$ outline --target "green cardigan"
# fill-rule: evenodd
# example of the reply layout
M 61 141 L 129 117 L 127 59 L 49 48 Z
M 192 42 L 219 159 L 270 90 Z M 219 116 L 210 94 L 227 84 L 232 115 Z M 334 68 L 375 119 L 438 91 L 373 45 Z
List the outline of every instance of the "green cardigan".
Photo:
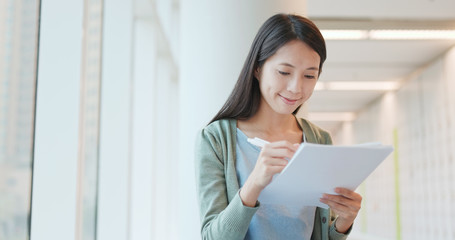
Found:
M 234 119 L 222 119 L 214 122 L 202 129 L 197 138 L 196 145 L 196 156 L 195 161 L 197 189 L 199 201 L 201 222 L 201 231 L 202 239 L 224 240 L 244 239 L 249 226 L 250 222 L 260 205 L 259 203 L 253 208 L 244 206 L 239 196 L 239 185 L 235 167 L 236 151 L 236 139 L 237 121 Z M 328 209 L 317 208 L 316 211 L 314 227 L 311 239 L 316 240 L 329 239 L 343 240 L 347 238 L 347 234 L 342 234 L 337 232 L 334 226 L 335 218 Z M 304 132 L 308 142 L 323 144 L 332 144 L 330 134 L 304 119 L 297 119 L 301 128 Z

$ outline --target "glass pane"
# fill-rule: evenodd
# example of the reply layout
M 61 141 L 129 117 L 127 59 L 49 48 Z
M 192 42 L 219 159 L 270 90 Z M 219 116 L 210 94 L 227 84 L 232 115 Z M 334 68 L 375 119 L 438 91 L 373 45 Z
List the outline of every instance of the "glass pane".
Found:
M 101 56 L 102 24 L 102 20 L 103 0 L 85 0 L 84 5 L 84 33 L 82 53 L 81 106 L 79 142 L 80 146 L 79 159 L 79 185 L 76 239 L 81 240 L 92 240 L 96 239 L 96 233 L 97 191 L 98 167 L 99 131 L 100 102 Z
M 32 165 L 33 135 L 35 104 L 36 68 L 39 1 L 35 0 L 20 1 L 8 0 L 1 0 L 0 5 L 0 138 L 0 239 L 14 240 L 19 239 L 29 239 L 29 226 L 30 208 Z

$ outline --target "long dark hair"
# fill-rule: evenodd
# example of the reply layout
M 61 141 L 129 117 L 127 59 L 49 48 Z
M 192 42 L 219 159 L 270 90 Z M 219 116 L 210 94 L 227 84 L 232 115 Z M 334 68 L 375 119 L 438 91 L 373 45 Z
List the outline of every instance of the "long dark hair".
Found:
M 319 73 L 321 72 L 323 64 L 326 58 L 326 48 L 324 38 L 314 23 L 308 19 L 301 16 L 288 14 L 276 14 L 268 19 L 260 28 L 254 40 L 237 82 L 226 102 L 220 110 L 210 122 L 226 118 L 241 119 L 248 119 L 256 113 L 259 107 L 261 96 L 258 82 L 254 76 L 254 71 L 258 68 L 262 67 L 266 60 L 274 54 L 281 47 L 292 40 L 298 39 L 305 43 L 316 52 L 320 57 Z M 300 106 L 294 111 L 294 115 L 298 110 Z

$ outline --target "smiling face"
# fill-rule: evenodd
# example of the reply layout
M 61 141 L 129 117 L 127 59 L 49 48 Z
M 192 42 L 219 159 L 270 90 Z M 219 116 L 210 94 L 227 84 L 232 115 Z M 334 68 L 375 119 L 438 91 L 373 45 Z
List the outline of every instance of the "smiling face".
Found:
M 299 40 L 294 40 L 287 43 L 279 49 L 276 53 L 266 60 L 262 67 L 255 72 L 255 77 L 258 79 L 261 93 L 261 101 L 260 108 L 268 108 L 263 110 L 271 110 L 276 113 L 281 114 L 291 114 L 311 96 L 319 76 L 319 70 L 320 56 L 306 44 Z

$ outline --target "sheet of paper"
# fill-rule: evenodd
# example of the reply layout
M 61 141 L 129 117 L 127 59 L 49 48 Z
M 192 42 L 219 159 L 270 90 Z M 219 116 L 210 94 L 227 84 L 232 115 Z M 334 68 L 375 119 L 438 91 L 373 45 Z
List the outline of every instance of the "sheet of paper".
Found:
M 385 146 L 379 143 L 364 144 L 347 146 L 322 145 L 318 144 L 304 143 L 299 148 L 284 170 L 280 174 L 276 175 L 271 183 L 264 189 L 259 197 L 260 203 L 275 204 L 293 206 L 316 206 L 326 208 L 329 207 L 319 201 L 323 193 L 335 194 L 334 189 L 337 187 L 342 187 L 354 190 L 366 179 L 393 150 L 393 146 Z

